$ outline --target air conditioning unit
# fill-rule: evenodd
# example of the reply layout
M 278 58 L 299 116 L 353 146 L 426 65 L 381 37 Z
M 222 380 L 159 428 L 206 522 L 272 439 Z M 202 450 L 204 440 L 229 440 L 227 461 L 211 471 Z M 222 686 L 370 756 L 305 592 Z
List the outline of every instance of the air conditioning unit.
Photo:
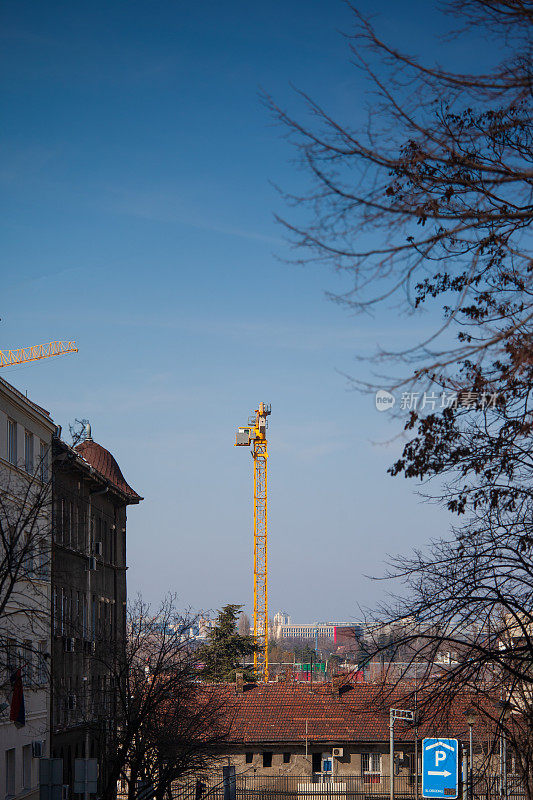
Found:
M 64 651 L 67 652 L 75 652 L 75 639 L 70 637 L 66 637 L 64 640 Z
M 96 541 L 98 542 L 94 542 L 93 549 L 93 551 L 95 556 L 99 556 L 101 557 L 103 553 L 103 543 L 100 541 Z
M 41 740 L 33 740 L 31 744 L 32 748 L 32 758 L 42 758 L 44 751 L 44 742 Z
M 87 571 L 95 571 L 97 568 L 97 564 L 96 559 L 94 556 L 90 556 L 88 560 Z
M 338 758 L 342 758 L 343 756 L 343 748 L 338 747 L 334 747 L 332 750 L 332 756 Z

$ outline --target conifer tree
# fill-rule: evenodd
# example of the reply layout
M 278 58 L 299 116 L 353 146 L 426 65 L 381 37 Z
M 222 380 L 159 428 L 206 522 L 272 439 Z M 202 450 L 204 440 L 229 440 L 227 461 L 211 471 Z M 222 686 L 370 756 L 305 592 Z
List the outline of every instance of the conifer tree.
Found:
M 251 681 L 255 679 L 252 671 L 243 667 L 243 661 L 247 656 L 251 656 L 257 649 L 253 636 L 239 634 L 237 623 L 242 607 L 236 604 L 228 604 L 219 611 L 217 625 L 208 633 L 208 641 L 199 652 L 199 656 L 204 665 L 203 676 L 206 680 L 217 681 L 235 681 L 235 674 L 238 670 L 244 673 L 244 679 Z

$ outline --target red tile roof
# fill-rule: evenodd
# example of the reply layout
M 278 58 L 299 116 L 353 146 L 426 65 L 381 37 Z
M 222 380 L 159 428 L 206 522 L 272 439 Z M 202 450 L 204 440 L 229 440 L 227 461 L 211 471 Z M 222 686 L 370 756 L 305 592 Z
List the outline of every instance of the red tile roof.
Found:
M 86 461 L 103 477 L 130 499 L 130 502 L 136 503 L 144 499 L 126 482 L 117 462 L 110 452 L 94 441 L 89 439 L 78 444 L 75 448 L 76 452 Z
M 412 709 L 413 703 L 402 699 L 400 691 L 394 690 L 381 700 L 377 694 L 378 686 L 370 684 L 348 684 L 341 689 L 340 695 L 332 694 L 331 684 L 317 684 L 311 689 L 310 684 L 287 682 L 245 687 L 243 694 L 236 694 L 234 685 L 214 687 L 215 691 L 227 693 L 228 709 L 232 719 L 230 733 L 226 741 L 235 743 L 264 742 L 293 742 L 306 740 L 306 724 L 308 741 L 361 742 L 374 742 L 389 741 L 389 707 Z M 465 697 L 465 703 L 459 703 L 440 730 L 435 730 L 435 721 L 427 731 L 422 723 L 419 727 L 419 737 L 441 735 L 464 737 L 469 733 L 463 714 L 469 699 Z M 414 731 L 398 720 L 395 724 L 395 736 L 400 741 L 414 740 Z

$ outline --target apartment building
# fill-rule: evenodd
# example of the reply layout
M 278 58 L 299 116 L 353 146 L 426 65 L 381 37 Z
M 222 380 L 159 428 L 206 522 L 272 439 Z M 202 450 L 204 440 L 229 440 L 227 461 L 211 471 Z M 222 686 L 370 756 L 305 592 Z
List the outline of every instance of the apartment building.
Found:
M 30 799 L 38 797 L 39 757 L 49 755 L 49 710 L 50 621 L 51 479 L 51 450 L 55 426 L 48 412 L 30 400 L 0 377 L 0 529 L 2 543 L 0 557 L 0 667 L 2 671 L 2 691 L 0 695 L 0 793 L 7 798 L 23 796 Z M 10 720 L 13 678 L 21 682 L 24 701 L 24 715 L 20 703 L 16 710 L 17 721 Z
M 114 683 L 111 679 L 111 655 L 119 652 L 125 641 L 126 606 L 126 519 L 128 506 L 138 504 L 142 499 L 126 481 L 116 460 L 109 451 L 93 440 L 90 426 L 86 427 L 83 441 L 74 448 L 59 439 L 54 440 L 54 504 L 52 566 L 53 679 L 52 684 L 52 756 L 63 759 L 63 782 L 73 788 L 75 758 L 98 758 L 101 779 L 105 773 L 105 752 L 114 735 L 116 720 Z
M 319 638 L 331 639 L 336 644 L 338 629 L 353 631 L 353 636 L 361 636 L 363 632 L 363 625 L 345 622 L 323 622 L 296 624 L 292 622 L 290 616 L 285 612 L 280 611 L 274 616 L 272 628 L 272 634 L 273 638 L 278 639 L 291 638 L 305 640 L 311 640 Z

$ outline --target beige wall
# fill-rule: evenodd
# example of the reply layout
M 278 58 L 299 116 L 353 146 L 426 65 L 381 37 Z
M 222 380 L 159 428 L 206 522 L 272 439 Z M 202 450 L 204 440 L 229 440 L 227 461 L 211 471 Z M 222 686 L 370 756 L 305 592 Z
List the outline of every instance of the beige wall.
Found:
M 284 746 L 274 745 L 251 745 L 224 754 L 236 768 L 237 773 L 261 776 L 312 776 L 312 753 L 321 752 L 324 757 L 328 757 L 333 749 L 331 745 L 323 746 L 309 745 L 307 758 L 305 752 L 305 745 L 288 745 Z M 361 752 L 382 753 L 382 775 L 389 775 L 389 760 L 388 745 L 384 744 L 376 745 L 352 744 L 348 745 L 342 744 L 337 745 L 343 748 L 343 757 L 334 759 L 333 775 L 361 775 Z M 272 767 L 263 767 L 263 752 L 272 752 Z M 402 766 L 399 775 L 408 775 L 410 771 L 408 766 Z M 290 763 L 283 763 L 283 753 L 290 753 Z M 252 764 L 246 762 L 246 752 L 253 754 Z M 399 751 L 407 754 L 408 750 L 398 747 Z

